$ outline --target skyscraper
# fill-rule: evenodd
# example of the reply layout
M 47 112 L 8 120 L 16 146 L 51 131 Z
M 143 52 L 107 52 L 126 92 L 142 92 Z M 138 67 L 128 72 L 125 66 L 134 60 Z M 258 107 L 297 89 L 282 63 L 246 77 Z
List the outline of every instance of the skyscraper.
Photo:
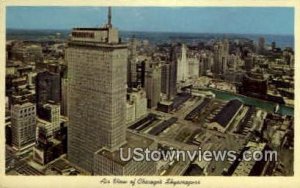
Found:
M 258 52 L 259 54 L 263 54 L 265 50 L 265 38 L 264 37 L 260 37 L 258 40 Z
M 152 62 L 148 62 L 146 66 L 145 81 L 145 87 L 147 98 L 147 106 L 148 108 L 152 108 L 157 106 L 158 102 L 160 102 L 161 83 L 161 69 L 160 64 Z
M 37 94 L 36 95 L 37 99 L 36 101 L 38 105 L 46 103 L 50 100 L 56 102 L 56 103 L 60 102 L 60 76 L 58 73 L 54 73 L 47 71 L 39 73 L 38 73 L 36 77 L 36 90 Z
M 137 41 L 135 37 L 133 36 L 128 47 L 129 49 L 128 60 L 127 77 L 127 84 L 129 88 L 136 87 L 137 77 L 137 62 L 138 64 L 137 55 Z
M 214 60 L 213 73 L 217 76 L 218 76 L 226 72 L 227 70 L 227 65 L 229 50 L 229 43 L 227 39 L 226 39 L 222 42 L 223 41 L 218 41 L 214 46 Z
M 93 172 L 93 156 L 96 151 L 103 147 L 107 148 L 108 150 L 113 151 L 126 142 L 125 136 L 126 126 L 126 90 L 127 62 L 128 54 L 127 45 L 121 42 L 118 35 L 118 30 L 111 25 L 111 12 L 109 8 L 108 22 L 104 27 L 98 28 L 77 28 L 73 29 L 71 38 L 66 49 L 66 58 L 68 65 L 68 84 L 69 88 L 68 97 L 69 126 L 68 135 L 68 157 L 69 161 L 90 172 Z
M 28 103 L 18 104 L 12 105 L 11 111 L 12 131 L 12 145 L 19 150 L 23 150 L 21 149 L 28 147 L 26 146 L 31 146 L 34 144 L 35 140 L 36 117 L 36 108 L 34 104 L 32 103 L 26 102 Z
M 177 60 L 177 82 L 186 81 L 188 79 L 189 75 L 189 69 L 187 57 L 187 49 L 186 45 L 182 44 L 181 47 L 181 49 L 179 57 Z
M 162 64 L 161 79 L 161 89 L 164 94 L 166 94 L 166 95 L 168 99 L 169 100 L 173 99 L 177 93 L 176 83 L 177 79 L 177 55 L 176 50 L 177 52 L 177 46 L 173 45 L 171 47 L 169 59 L 167 59 L 167 61 L 163 66 Z

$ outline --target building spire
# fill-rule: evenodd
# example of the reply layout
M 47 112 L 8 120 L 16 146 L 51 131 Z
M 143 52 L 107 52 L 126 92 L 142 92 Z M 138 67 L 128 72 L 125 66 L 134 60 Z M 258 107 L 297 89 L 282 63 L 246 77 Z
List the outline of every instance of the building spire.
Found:
M 112 27 L 111 18 L 112 18 L 111 11 L 111 7 L 108 7 L 108 27 Z

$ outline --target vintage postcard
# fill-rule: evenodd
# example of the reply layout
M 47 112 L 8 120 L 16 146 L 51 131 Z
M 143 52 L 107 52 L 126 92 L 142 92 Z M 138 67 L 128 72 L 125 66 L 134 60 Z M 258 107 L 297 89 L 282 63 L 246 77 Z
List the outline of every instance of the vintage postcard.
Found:
M 46 2 L 32 1 L 24 2 L 4 0 L 1 4 L 1 115 L 3 125 L 1 129 L 1 175 L 0 187 L 65 187 L 231 187 L 235 186 L 258 187 L 267 185 L 274 187 L 299 187 L 299 155 L 297 127 L 299 103 L 296 99 L 299 94 L 299 23 L 299 2 L 295 0 L 277 1 L 165 1 L 149 2 L 133 1 L 127 2 L 119 1 L 105 2 L 52 1 Z

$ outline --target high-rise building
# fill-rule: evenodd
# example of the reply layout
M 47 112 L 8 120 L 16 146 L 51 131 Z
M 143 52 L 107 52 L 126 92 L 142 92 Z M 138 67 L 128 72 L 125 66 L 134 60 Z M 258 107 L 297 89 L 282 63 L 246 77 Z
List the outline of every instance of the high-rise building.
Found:
M 60 76 L 58 73 L 48 72 L 50 71 L 46 71 L 44 72 L 38 73 L 36 77 L 36 101 L 38 106 L 48 102 L 48 101 L 52 101 L 56 103 L 59 103 L 60 101 L 60 94 L 61 96 L 60 89 Z
M 189 77 L 198 78 L 199 76 L 199 59 L 195 57 L 191 58 L 188 58 L 189 73 Z
M 67 71 L 68 73 L 67 65 L 62 65 L 61 74 L 61 103 L 60 101 L 61 107 L 61 115 L 69 117 L 68 116 L 68 110 L 67 106 L 68 102 L 68 82 Z
M 128 48 L 129 48 L 128 51 L 129 52 L 128 57 L 127 77 L 127 84 L 129 88 L 136 87 L 137 75 L 137 65 L 138 61 L 137 56 L 137 39 L 133 36 L 131 40 L 130 41 Z
M 18 104 L 12 105 L 11 110 L 11 119 L 12 141 L 12 145 L 19 150 L 21 150 L 25 148 L 33 145 L 35 141 L 36 131 L 36 108 L 34 104 L 32 103 L 26 102 L 28 103 Z
M 145 69 L 146 61 L 148 60 L 145 60 L 137 62 L 136 67 L 136 74 L 134 83 L 134 87 L 136 88 L 140 87 L 144 87 L 145 81 Z
M 68 107 L 69 119 L 68 142 L 68 157 L 69 161 L 90 172 L 93 170 L 93 156 L 96 151 L 103 147 L 113 150 L 125 143 L 126 119 L 126 97 L 127 59 L 128 54 L 127 45 L 120 41 L 117 29 L 112 26 L 110 13 L 109 15 L 108 22 L 103 28 L 77 28 L 73 29 L 71 38 L 68 44 L 65 55 L 68 66 Z
M 148 139 L 142 136 L 126 134 L 126 120 L 127 113 L 126 100 L 127 68 L 128 52 L 127 45 L 121 42 L 118 35 L 118 30 L 113 27 L 111 23 L 111 10 L 109 7 L 108 16 L 108 22 L 103 28 L 77 28 L 73 29 L 71 38 L 66 51 L 66 58 L 68 65 L 68 109 L 69 117 L 68 140 L 68 160 L 75 165 L 93 174 L 100 175 L 129 175 L 132 173 L 138 175 L 153 175 L 156 171 L 156 165 L 152 163 L 146 163 L 141 165 L 133 160 L 120 162 L 125 165 L 124 170 L 117 168 L 120 161 L 120 157 L 121 148 L 131 148 L 136 145 L 137 138 L 145 148 L 154 147 L 158 144 L 152 140 L 147 142 Z M 135 117 L 144 115 L 142 109 L 146 109 L 146 97 L 144 91 L 138 91 L 132 97 L 135 104 Z M 137 147 L 140 147 L 139 142 Z
M 251 70 L 254 66 L 254 59 L 253 55 L 249 53 L 246 57 L 244 57 L 245 66 L 245 70 L 247 71 L 251 71 Z
M 170 64 L 163 62 L 161 66 L 161 92 L 165 94 L 166 96 L 169 92 L 169 80 L 170 68 Z
M 258 41 L 258 53 L 260 54 L 264 54 L 265 50 L 265 41 L 264 37 L 260 37 Z
M 275 50 L 276 46 L 276 42 L 273 41 L 271 44 L 272 50 Z
M 200 76 L 205 75 L 206 75 L 211 72 L 211 70 L 213 63 L 213 54 L 211 53 L 203 53 L 205 54 L 201 54 L 199 62 L 199 74 Z
M 39 109 L 39 118 L 44 120 L 50 123 L 51 126 L 49 127 L 47 131 L 52 135 L 60 130 L 60 106 L 59 104 L 45 103 Z
M 214 60 L 213 73 L 216 75 L 221 75 L 227 71 L 227 65 L 229 50 L 229 43 L 227 39 L 226 38 L 223 42 L 219 41 L 214 45 Z
M 187 58 L 187 46 L 184 44 L 182 44 L 180 54 L 178 59 L 177 60 L 177 81 L 178 83 L 187 80 L 189 76 L 189 68 Z
M 138 119 L 146 115 L 147 113 L 147 103 L 146 92 L 142 89 L 133 89 L 128 95 L 128 101 L 130 101 L 134 106 L 135 112 L 135 116 L 134 114 L 135 119 Z
M 160 64 L 152 62 L 150 62 L 146 65 L 145 82 L 145 87 L 147 99 L 147 107 L 149 108 L 155 108 L 160 101 L 161 85 L 161 68 Z
M 61 95 L 62 93 L 61 98 L 61 114 L 65 116 L 68 116 L 68 110 L 67 106 L 68 102 L 68 88 L 67 90 L 68 86 L 68 79 L 66 78 L 62 78 L 61 81 Z
M 175 47 L 178 47 L 174 45 L 171 47 L 169 59 L 166 60 L 168 61 L 162 64 L 161 77 L 161 91 L 166 95 L 168 100 L 170 100 L 174 98 L 177 93 L 176 83 L 177 79 L 177 48 Z

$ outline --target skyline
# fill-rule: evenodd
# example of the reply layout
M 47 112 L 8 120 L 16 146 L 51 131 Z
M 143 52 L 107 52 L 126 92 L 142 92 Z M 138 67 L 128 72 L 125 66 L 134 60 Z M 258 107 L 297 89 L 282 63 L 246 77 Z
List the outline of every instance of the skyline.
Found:
M 172 7 L 113 7 L 113 23 L 120 31 L 155 32 L 190 33 L 215 33 L 248 34 L 292 35 L 294 35 L 294 8 L 277 8 L 271 7 L 265 8 L 249 7 L 245 8 L 221 7 L 180 7 L 176 8 Z M 100 27 L 102 23 L 106 23 L 106 7 L 7 7 L 6 27 L 10 29 L 40 29 L 65 30 L 77 27 Z M 164 13 L 164 17 L 159 16 Z M 187 14 L 190 19 L 186 19 Z M 52 16 L 52 20 L 48 18 Z M 276 18 L 276 22 L 272 21 Z M 173 22 L 169 20 L 177 20 Z
M 110 6 L 106 10 L 92 9 L 97 12 L 106 13 L 103 17 L 102 26 L 91 26 L 91 19 L 81 20 L 82 25 L 77 25 L 68 33 L 61 30 L 16 30 L 15 35 L 7 28 L 5 55 L 5 174 L 19 176 L 25 175 L 100 176 L 249 176 L 294 176 L 294 162 L 295 52 L 293 48 L 282 48 L 282 44 L 294 43 L 294 36 L 279 36 L 273 35 L 259 36 L 257 43 L 255 33 L 241 38 L 243 34 L 220 38 L 213 34 L 186 34 L 197 28 L 200 22 L 199 9 L 131 8 L 120 9 L 120 13 L 136 10 L 132 19 L 130 15 L 116 17 L 112 14 Z M 22 19 L 13 18 L 27 27 L 42 24 L 42 28 L 48 26 L 57 27 L 54 23 L 65 27 L 77 20 L 73 17 L 58 20 L 60 8 L 49 9 L 53 16 L 42 23 L 37 22 L 47 18 L 46 9 L 38 9 L 40 13 L 27 9 L 31 14 L 31 18 L 20 15 Z M 185 32 L 180 34 L 144 33 L 137 37 L 134 33 L 122 34 L 119 30 L 124 22 L 130 27 L 137 17 L 137 23 L 132 25 L 137 27 L 162 29 L 170 26 L 170 31 Z M 248 22 L 239 18 L 236 9 L 226 9 L 226 13 L 231 12 L 234 18 L 225 17 L 221 27 L 233 29 L 226 23 L 229 19 L 236 30 L 235 18 L 250 25 L 260 22 L 262 30 L 271 25 L 255 20 Z M 192 185 L 191 181 L 170 179 L 170 185 Z M 205 23 L 217 28 L 219 23 L 207 18 Z M 156 16 L 147 17 L 144 11 L 150 11 Z M 155 180 L 153 185 L 163 184 L 163 180 Z M 91 13 L 92 18 L 98 19 L 98 14 Z M 155 25 L 156 21 L 167 23 L 164 25 Z M 144 180 L 141 184 L 152 184 L 151 181 Z M 73 14 L 84 17 L 81 11 Z M 139 179 L 130 185 L 140 184 Z M 180 21 L 191 17 L 186 26 L 186 21 Z M 162 19 L 151 19 L 167 15 Z M 178 13 L 172 16 L 169 12 Z M 34 25 L 26 25 L 28 21 Z

